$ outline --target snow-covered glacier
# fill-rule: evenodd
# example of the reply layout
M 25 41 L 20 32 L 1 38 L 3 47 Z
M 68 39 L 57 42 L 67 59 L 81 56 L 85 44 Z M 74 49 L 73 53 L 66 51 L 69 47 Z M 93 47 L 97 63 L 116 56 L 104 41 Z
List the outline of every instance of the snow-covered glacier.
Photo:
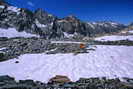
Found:
M 19 58 L 17 59 L 13 59 L 3 62 L 0 63 L 0 75 L 9 75 L 14 77 L 18 80 L 22 79 L 31 79 L 46 82 L 52 77 L 53 77 L 56 75 L 64 75 L 68 76 L 71 80 L 75 81 L 82 77 L 84 78 L 97 77 L 102 77 L 113 78 L 117 77 L 121 78 L 122 77 L 126 77 L 133 78 L 133 56 L 132 54 L 133 46 L 108 46 L 98 45 L 95 51 L 90 51 L 90 53 L 87 53 L 75 55 L 71 53 L 69 54 L 43 54 L 45 53 L 39 54 L 27 54 L 19 56 Z M 19 61 L 19 63 L 14 63 L 17 61 Z

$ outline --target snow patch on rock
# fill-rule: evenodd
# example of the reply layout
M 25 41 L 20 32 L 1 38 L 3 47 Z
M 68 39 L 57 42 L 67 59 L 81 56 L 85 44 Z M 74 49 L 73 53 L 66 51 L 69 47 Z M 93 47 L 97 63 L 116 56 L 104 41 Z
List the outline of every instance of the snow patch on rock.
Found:
M 39 37 L 39 36 L 32 34 L 24 32 L 19 32 L 14 28 L 4 29 L 0 28 L 0 37 L 6 37 L 10 38 L 17 37 L 27 37 L 25 38 L 30 37 Z
M 5 7 L 6 6 L 0 5 L 0 8 L 4 9 Z
M 7 10 L 15 12 L 19 14 L 20 12 L 20 8 L 15 7 L 13 6 L 9 6 L 7 9 Z
M 37 27 L 42 28 L 44 28 L 48 26 L 43 24 L 41 24 L 36 18 L 36 22 L 35 20 Z

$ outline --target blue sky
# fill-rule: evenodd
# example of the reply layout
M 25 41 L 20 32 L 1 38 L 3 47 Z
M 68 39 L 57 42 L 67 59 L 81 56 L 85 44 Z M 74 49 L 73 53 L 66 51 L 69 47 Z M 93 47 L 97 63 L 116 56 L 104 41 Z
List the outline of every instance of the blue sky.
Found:
M 133 0 L 7 0 L 7 1 L 16 6 L 24 8 L 28 8 L 34 11 L 34 10 L 38 8 L 42 8 L 46 11 L 59 17 L 64 17 L 70 15 L 74 15 L 78 17 L 80 19 L 84 21 L 116 21 L 122 23 L 129 24 L 127 23 L 133 22 Z

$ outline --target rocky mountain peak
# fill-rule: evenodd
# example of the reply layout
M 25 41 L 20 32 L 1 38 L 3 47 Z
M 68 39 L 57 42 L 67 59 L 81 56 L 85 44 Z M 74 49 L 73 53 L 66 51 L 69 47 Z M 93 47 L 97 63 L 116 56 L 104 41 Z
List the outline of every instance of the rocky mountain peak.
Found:
M 47 15 L 48 13 L 42 9 L 40 8 L 38 8 L 35 12 L 35 14 L 41 15 L 44 16 L 42 15 Z
M 55 19 L 56 17 L 48 13 L 42 9 L 37 9 L 34 13 L 34 18 L 35 18 L 42 24 L 48 24 L 52 23 Z
M 125 25 L 117 23 L 109 22 L 97 22 L 93 23 L 83 22 L 75 16 L 74 15 L 70 15 L 66 17 L 61 19 L 62 18 L 57 18 L 57 17 L 51 14 L 50 14 L 42 9 L 38 9 L 34 12 L 31 11 L 27 9 L 14 7 L 15 6 L 8 6 L 5 8 L 4 9 L 3 6 L 0 9 L 0 28 L 14 28 L 18 31 L 20 32 L 24 31 L 31 34 L 36 34 L 47 39 L 59 39 L 70 38 L 75 36 L 75 34 L 79 36 L 86 37 L 86 36 L 90 37 L 91 36 L 95 36 L 98 34 L 108 33 L 117 32 L 120 30 L 121 30 L 126 27 Z M 4 1 L 4 0 L 0 0 L 2 4 Z
M 65 19 L 68 21 L 73 21 L 71 22 L 75 21 L 78 21 L 79 20 L 76 16 L 72 15 L 70 15 L 64 18 Z

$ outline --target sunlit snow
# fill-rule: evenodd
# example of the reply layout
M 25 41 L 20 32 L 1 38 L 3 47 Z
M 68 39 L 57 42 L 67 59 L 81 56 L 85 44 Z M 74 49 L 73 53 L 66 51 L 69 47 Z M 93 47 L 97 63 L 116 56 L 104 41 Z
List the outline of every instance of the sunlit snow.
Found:
M 47 25 L 41 24 L 36 18 L 36 22 L 35 20 L 37 27 L 43 28 L 42 27 L 46 28 L 44 27 L 47 27 Z
M 20 8 L 15 7 L 13 6 L 9 6 L 7 9 L 7 10 L 15 12 L 18 14 L 20 13 Z
M 82 77 L 86 78 L 93 77 L 102 77 L 104 76 L 108 78 L 122 77 L 126 77 L 133 78 L 133 56 L 132 54 L 133 46 L 127 47 L 129 46 L 97 46 L 96 51 L 91 51 L 90 53 L 84 54 L 80 54 L 76 55 L 72 54 L 53 54 L 49 55 L 45 54 L 29 54 L 21 55 L 18 59 L 14 59 L 3 62 L 0 63 L 0 75 L 9 75 L 14 77 L 18 80 L 23 79 L 30 79 L 37 80 L 41 81 L 46 82 L 52 77 L 56 75 L 64 75 L 68 76 L 71 80 L 75 81 Z M 16 64 L 15 61 L 17 60 L 20 62 Z
M 111 36 L 107 36 L 99 37 L 95 38 L 95 40 L 102 41 L 113 41 L 124 40 L 128 40 L 126 39 L 133 41 L 133 36 L 132 35 L 126 36 L 121 36 L 113 35 Z
M 132 33 L 133 33 L 133 30 L 131 30 L 127 32 Z
M 0 27 L 0 37 L 6 37 L 10 38 L 15 37 L 27 37 L 25 38 L 30 37 L 39 37 L 39 36 L 32 34 L 24 32 L 19 32 L 15 29 L 13 28 L 5 29 L 1 29 Z
M 0 5 L 0 8 L 4 9 L 5 7 L 6 6 Z

